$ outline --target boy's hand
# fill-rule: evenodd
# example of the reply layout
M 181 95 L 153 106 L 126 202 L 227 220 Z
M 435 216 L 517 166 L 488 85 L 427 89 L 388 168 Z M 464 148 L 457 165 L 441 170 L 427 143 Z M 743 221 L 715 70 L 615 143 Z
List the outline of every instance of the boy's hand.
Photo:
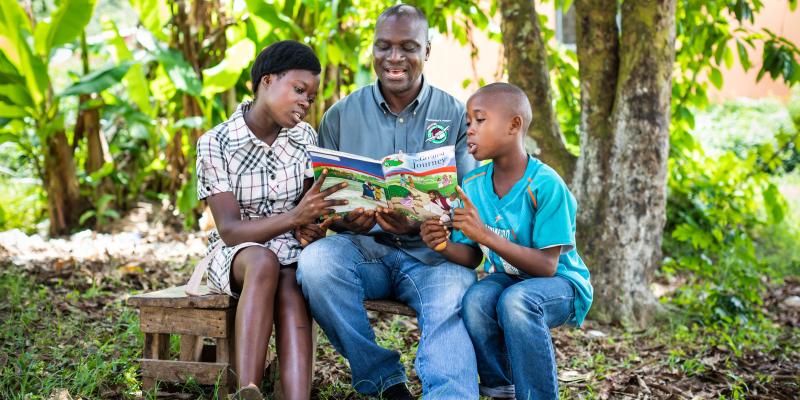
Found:
M 446 247 L 449 236 L 449 232 L 439 219 L 433 218 L 435 219 L 429 219 L 422 223 L 420 230 L 421 237 L 428 247 L 439 252 L 443 251 Z
M 327 175 L 327 169 L 322 172 L 321 176 L 304 195 L 295 208 L 290 211 L 292 214 L 293 226 L 297 227 L 315 223 L 321 216 L 333 214 L 335 212 L 332 206 L 343 205 L 347 204 L 347 200 L 328 200 L 327 197 L 347 186 L 344 182 L 322 191 L 320 189 Z
M 479 243 L 485 243 L 490 231 L 486 227 L 486 226 L 481 220 L 477 209 L 467 196 L 463 191 L 459 185 L 456 188 L 463 203 L 463 208 L 458 208 L 454 209 L 453 228 L 461 230 L 470 240 Z
M 329 226 L 335 221 L 341 218 L 338 214 L 334 216 L 326 219 L 321 224 L 310 224 L 302 226 L 295 230 L 294 233 L 295 238 L 299 241 L 302 247 L 306 247 L 313 242 L 324 237 Z

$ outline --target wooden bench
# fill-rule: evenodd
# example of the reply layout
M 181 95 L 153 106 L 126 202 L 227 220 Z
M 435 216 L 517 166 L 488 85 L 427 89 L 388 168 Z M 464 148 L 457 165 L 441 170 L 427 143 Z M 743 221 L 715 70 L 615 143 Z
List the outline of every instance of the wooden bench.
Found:
M 235 348 L 234 337 L 234 327 L 236 300 L 226 295 L 210 294 L 207 286 L 200 286 L 201 296 L 188 296 L 185 292 L 185 286 L 181 286 L 132 296 L 127 301 L 127 305 L 140 309 L 140 328 L 144 335 L 144 347 L 140 363 L 144 390 L 152 390 L 158 382 L 185 383 L 192 379 L 199 384 L 210 385 L 219 384 L 219 394 L 221 398 L 236 390 L 236 380 L 231 367 Z M 368 300 L 363 303 L 366 310 L 416 317 L 413 309 L 401 303 L 389 300 Z M 177 360 L 170 359 L 170 335 L 180 335 L 180 346 Z M 277 368 L 272 367 L 273 373 L 268 373 L 268 378 L 276 379 Z M 204 338 L 214 339 L 215 344 L 204 344 Z M 274 354 L 267 354 L 267 364 L 274 360 Z M 280 392 L 279 382 L 273 382 L 273 387 Z

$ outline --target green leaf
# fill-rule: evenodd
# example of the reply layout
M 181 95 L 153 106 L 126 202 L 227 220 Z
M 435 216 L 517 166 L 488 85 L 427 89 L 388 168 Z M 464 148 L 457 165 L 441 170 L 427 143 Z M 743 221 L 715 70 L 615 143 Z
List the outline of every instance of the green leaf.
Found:
M 8 118 L 12 119 L 17 118 L 21 118 L 29 115 L 22 107 L 14 105 L 4 103 L 0 101 L 0 118 Z
M 152 115 L 152 108 L 150 102 L 150 93 L 142 65 L 138 63 L 133 65 L 123 79 L 128 95 L 144 114 Z M 109 20 L 104 23 L 104 28 L 113 34 L 110 43 L 115 47 L 117 58 L 117 62 L 132 61 L 133 57 L 124 40 L 119 33 L 117 26 Z
M 711 70 L 711 74 L 710 72 L 709 78 L 711 82 L 717 89 L 721 89 L 723 84 L 723 77 L 721 73 L 718 68 L 713 68 L 712 66 Z
M 203 70 L 203 75 L 204 79 L 203 83 L 202 94 L 205 97 L 210 97 L 217 93 L 227 90 L 235 85 L 239 78 L 255 57 L 255 44 L 249 39 L 244 38 L 226 50 L 224 59 L 218 64 L 210 68 Z
M 84 76 L 78 81 L 63 91 L 59 96 L 62 97 L 94 93 L 99 93 L 109 88 L 114 85 L 119 83 L 126 74 L 133 63 L 129 60 L 121 64 L 94 71 L 89 74 Z
M 14 75 L 23 75 L 30 97 L 38 104 L 44 100 L 49 83 L 49 78 L 46 67 L 43 61 L 34 55 L 33 49 L 29 46 L 30 38 L 30 23 L 24 11 L 16 2 L 5 0 L 0 0 L 0 58 L 7 78 Z M 13 67 L 13 72 L 9 67 Z
M 773 223 L 779 223 L 784 219 L 786 208 L 785 200 L 775 184 L 770 183 L 766 190 L 763 193 L 764 203 L 771 221 Z
M 144 27 L 154 35 L 158 39 L 164 42 L 168 42 L 169 38 L 163 28 L 169 21 L 172 18 L 169 3 L 165 1 L 155 0 L 130 0 L 132 6 L 139 14 L 139 19 Z
M 737 40 L 736 44 L 740 62 L 744 70 L 747 71 L 750 69 L 751 65 L 748 52 L 743 43 Z
M 79 224 L 82 225 L 90 218 L 95 216 L 95 211 L 93 210 L 88 210 L 81 215 L 79 219 Z
M 172 49 L 160 50 L 156 55 L 156 59 L 162 64 L 169 78 L 178 90 L 183 91 L 193 96 L 201 96 L 202 84 L 197 75 L 189 63 L 186 61 L 181 53 Z
M 29 95 L 26 87 L 19 84 L 0 84 L 0 95 L 12 101 L 12 104 L 22 107 L 34 107 L 33 99 Z
M 36 25 L 35 34 L 35 46 L 37 53 L 49 59 L 50 51 L 54 48 L 71 42 L 78 37 L 89 22 L 93 12 L 96 0 L 62 0 L 57 10 L 51 14 L 49 21 L 40 22 Z

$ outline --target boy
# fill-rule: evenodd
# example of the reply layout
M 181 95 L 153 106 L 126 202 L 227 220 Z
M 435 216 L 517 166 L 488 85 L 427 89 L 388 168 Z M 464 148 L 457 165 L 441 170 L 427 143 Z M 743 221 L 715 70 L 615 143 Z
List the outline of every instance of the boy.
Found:
M 467 141 L 469 152 L 478 160 L 493 160 L 467 175 L 458 191 L 464 204 L 454 212 L 452 238 L 439 220 L 426 220 L 421 229 L 422 238 L 428 246 L 438 250 L 450 261 L 467 266 L 477 266 L 485 255 L 484 268 L 490 275 L 472 286 L 463 297 L 461 314 L 476 350 L 482 395 L 496 398 L 553 399 L 558 397 L 556 364 L 549 329 L 567 323 L 580 326 L 591 304 L 592 292 L 588 271 L 575 249 L 576 201 L 563 181 L 554 170 L 525 152 L 523 141 L 531 120 L 531 106 L 523 91 L 510 83 L 494 83 L 479 89 L 467 102 Z

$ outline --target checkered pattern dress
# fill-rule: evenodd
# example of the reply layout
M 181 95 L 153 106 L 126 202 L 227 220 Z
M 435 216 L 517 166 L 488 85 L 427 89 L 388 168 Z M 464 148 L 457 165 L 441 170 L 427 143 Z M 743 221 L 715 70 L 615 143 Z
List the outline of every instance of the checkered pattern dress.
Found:
M 311 161 L 305 147 L 316 144 L 316 133 L 310 125 L 303 122 L 290 129 L 283 128 L 271 146 L 258 139 L 245 124 L 244 115 L 251 106 L 251 102 L 242 102 L 229 120 L 215 127 L 200 137 L 197 146 L 197 193 L 200 200 L 221 192 L 232 192 L 238 202 L 242 220 L 265 218 L 291 210 L 302 193 L 304 179 L 313 177 Z M 284 233 L 265 243 L 249 242 L 230 247 L 224 244 L 215 228 L 209 235 L 209 255 L 216 246 L 220 247 L 209 261 L 207 284 L 212 291 L 237 296 L 231 291 L 230 274 L 233 258 L 238 251 L 249 246 L 261 246 L 275 253 L 281 265 L 296 263 L 302 248 L 291 232 Z

